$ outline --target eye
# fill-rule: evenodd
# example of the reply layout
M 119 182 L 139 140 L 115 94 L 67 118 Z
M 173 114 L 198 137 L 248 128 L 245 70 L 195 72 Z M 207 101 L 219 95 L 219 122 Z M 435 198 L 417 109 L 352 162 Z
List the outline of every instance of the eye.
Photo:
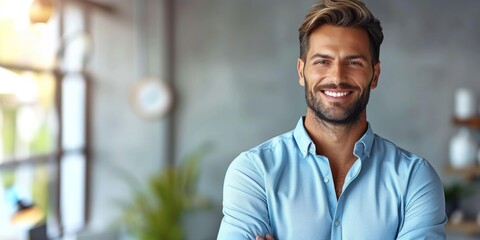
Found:
M 312 64 L 317 65 L 323 65 L 327 64 L 327 60 L 317 60 Z
M 358 61 L 351 61 L 350 60 L 349 65 L 358 66 L 363 66 L 362 62 Z

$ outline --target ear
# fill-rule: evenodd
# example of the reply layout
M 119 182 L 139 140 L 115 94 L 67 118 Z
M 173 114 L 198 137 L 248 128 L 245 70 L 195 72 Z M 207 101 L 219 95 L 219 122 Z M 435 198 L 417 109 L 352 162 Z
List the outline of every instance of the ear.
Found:
M 381 62 L 379 62 L 375 64 L 374 69 L 374 73 L 372 74 L 374 74 L 371 85 L 371 89 L 375 89 L 377 86 L 381 70 L 380 63 Z
M 297 60 L 297 70 L 299 79 L 299 83 L 301 86 L 305 86 L 304 69 L 304 63 L 299 57 Z

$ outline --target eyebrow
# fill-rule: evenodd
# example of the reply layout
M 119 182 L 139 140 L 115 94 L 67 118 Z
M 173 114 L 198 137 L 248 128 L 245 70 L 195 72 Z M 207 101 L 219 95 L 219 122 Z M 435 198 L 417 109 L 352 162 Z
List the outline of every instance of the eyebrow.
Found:
M 330 55 L 326 54 L 316 53 L 312 55 L 310 59 L 318 58 L 329 59 L 334 59 L 334 57 Z M 366 61 L 368 61 L 367 57 L 363 55 L 350 55 L 344 58 L 346 59 L 343 60 L 351 60 L 358 59 L 362 59 Z
M 310 59 L 319 58 L 329 59 L 333 59 L 333 56 L 326 54 L 324 54 L 316 53 L 312 55 Z

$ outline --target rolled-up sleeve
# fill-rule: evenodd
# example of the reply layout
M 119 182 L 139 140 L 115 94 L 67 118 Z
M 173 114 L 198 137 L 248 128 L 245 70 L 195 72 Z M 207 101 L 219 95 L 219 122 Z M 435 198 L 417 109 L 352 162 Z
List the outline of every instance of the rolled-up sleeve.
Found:
M 270 231 L 269 223 L 268 210 L 263 173 L 257 167 L 254 160 L 247 152 L 241 154 L 230 164 L 225 177 L 223 195 L 223 217 L 218 235 L 216 240 L 252 240 L 258 235 L 264 235 Z
M 445 209 L 445 203 L 443 190 L 443 186 L 437 174 L 431 165 L 424 160 L 419 162 L 415 169 L 409 182 L 406 197 L 405 213 L 403 223 L 399 231 L 397 239 L 402 240 L 413 239 L 417 240 L 424 239 L 446 239 L 446 235 L 444 227 L 447 220 Z

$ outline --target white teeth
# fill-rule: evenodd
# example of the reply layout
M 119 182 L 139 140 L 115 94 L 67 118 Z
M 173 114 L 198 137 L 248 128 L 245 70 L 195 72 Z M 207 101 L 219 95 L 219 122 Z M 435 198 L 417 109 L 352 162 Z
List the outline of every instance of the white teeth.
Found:
M 347 95 L 349 93 L 347 92 L 338 92 L 324 91 L 325 94 L 332 97 L 342 97 Z

